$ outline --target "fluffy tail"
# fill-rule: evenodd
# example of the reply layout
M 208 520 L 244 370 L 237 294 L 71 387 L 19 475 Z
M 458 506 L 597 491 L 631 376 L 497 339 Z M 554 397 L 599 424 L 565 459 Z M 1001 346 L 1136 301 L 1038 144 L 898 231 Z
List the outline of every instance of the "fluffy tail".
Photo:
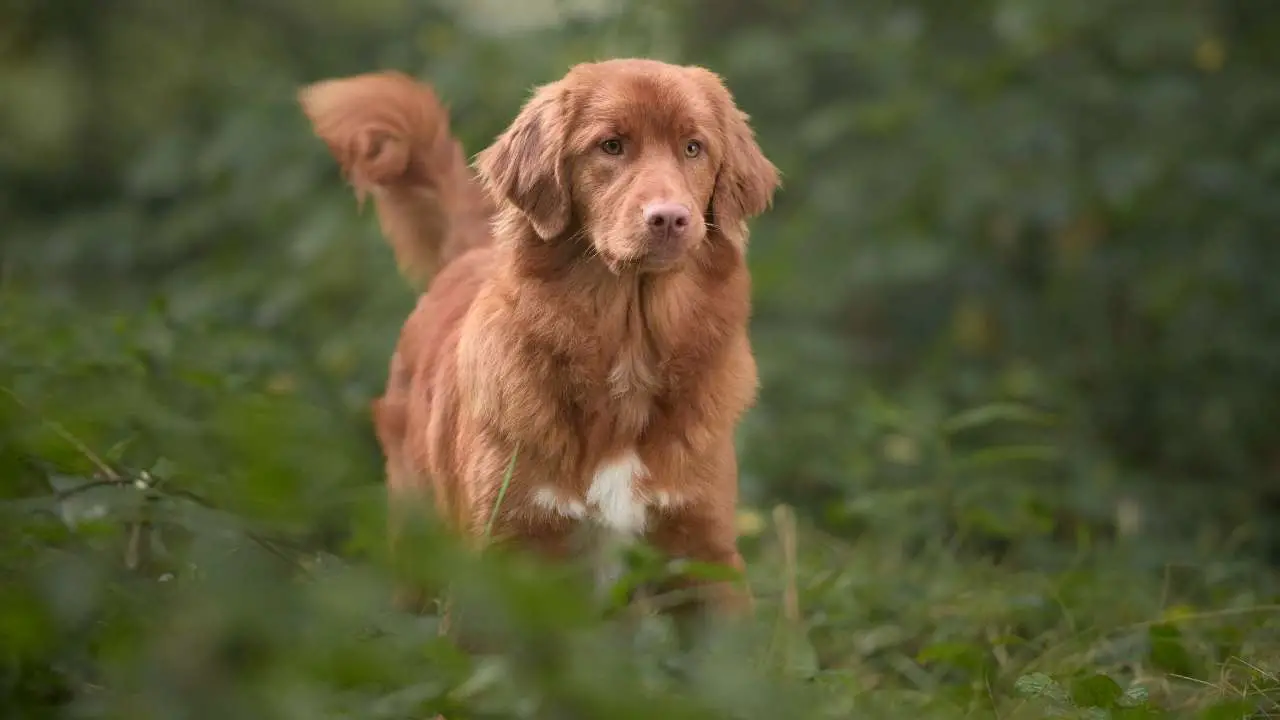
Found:
M 459 254 L 489 241 L 489 223 L 492 207 L 466 161 L 460 144 L 450 132 L 448 115 L 431 88 L 400 72 L 380 72 L 322 81 L 301 89 L 298 98 L 317 135 L 326 143 L 361 202 L 369 195 L 373 197 L 382 232 L 392 247 L 403 275 L 423 287 L 442 267 Z

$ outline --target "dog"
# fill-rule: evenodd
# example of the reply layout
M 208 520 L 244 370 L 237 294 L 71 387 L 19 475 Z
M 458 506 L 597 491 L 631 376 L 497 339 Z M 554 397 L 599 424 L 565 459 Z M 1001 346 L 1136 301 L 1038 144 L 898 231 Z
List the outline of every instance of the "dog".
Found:
M 406 277 L 428 287 L 405 323 L 390 364 L 386 393 L 371 406 L 377 435 L 386 458 L 387 486 L 393 511 L 427 497 L 450 527 L 481 544 L 490 536 L 552 558 L 567 559 L 611 542 L 642 540 L 668 556 L 744 569 L 735 525 L 738 479 L 734 429 L 756 398 L 758 377 L 748 334 L 750 280 L 746 263 L 747 221 L 769 209 L 781 179 L 722 80 L 710 70 L 645 59 L 618 59 L 574 65 L 563 78 L 537 88 L 508 128 L 468 166 L 433 88 L 400 73 L 382 72 L 321 81 L 299 91 L 300 105 L 360 198 L 372 196 L 382 229 Z M 683 577 L 673 583 L 689 600 L 665 609 L 673 613 L 750 614 L 753 599 L 745 584 Z M 583 549 L 579 530 L 593 529 Z

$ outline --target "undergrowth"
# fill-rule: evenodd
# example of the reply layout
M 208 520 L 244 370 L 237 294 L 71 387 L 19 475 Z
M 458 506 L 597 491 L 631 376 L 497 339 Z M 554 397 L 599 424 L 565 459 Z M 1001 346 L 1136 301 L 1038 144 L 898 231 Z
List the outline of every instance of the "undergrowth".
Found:
M 577 574 L 507 553 L 470 555 L 428 522 L 414 535 L 409 570 L 425 582 L 449 585 L 487 651 L 470 655 L 438 635 L 434 619 L 393 612 L 377 454 L 363 420 L 295 392 L 273 391 L 253 373 L 209 372 L 206 344 L 166 335 L 164 363 L 153 363 L 158 331 L 153 324 L 31 322 L 16 314 L 6 317 L 0 415 L 4 469 L 0 672 L 6 717 L 163 718 L 417 718 L 443 711 L 449 718 L 934 718 L 1261 718 L 1275 713 L 1280 696 L 1280 612 L 1269 571 L 1216 543 L 1190 543 L 1181 562 L 1152 561 L 1151 540 L 1130 535 L 1096 536 L 1077 526 L 1074 538 L 1016 522 L 998 544 L 989 517 L 965 512 L 993 505 L 980 480 L 1001 463 L 1039 462 L 1048 415 L 999 403 L 916 426 L 934 460 L 917 459 L 911 479 L 880 483 L 815 511 L 768 503 L 743 507 L 739 519 L 758 611 L 750 627 L 722 628 L 697 650 L 682 654 L 662 620 L 605 619 Z M 1001 423 L 1037 429 L 1008 446 L 962 442 L 963 436 Z M 668 561 L 637 551 L 626 588 L 674 569 Z M 909 423 L 893 412 L 883 436 L 900 445 Z

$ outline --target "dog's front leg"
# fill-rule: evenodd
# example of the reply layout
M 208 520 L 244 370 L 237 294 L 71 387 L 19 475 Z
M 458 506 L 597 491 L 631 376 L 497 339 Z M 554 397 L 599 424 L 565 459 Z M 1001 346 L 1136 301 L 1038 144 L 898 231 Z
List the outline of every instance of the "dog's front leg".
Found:
M 726 567 L 742 573 L 746 566 L 738 550 L 733 506 L 696 505 L 664 513 L 648 535 L 648 541 L 657 549 L 677 561 L 681 559 Z M 745 579 L 727 580 L 700 576 L 695 572 L 678 575 L 663 585 L 656 600 L 657 608 L 675 621 L 682 645 L 689 647 L 708 622 L 745 619 L 752 614 L 754 602 Z

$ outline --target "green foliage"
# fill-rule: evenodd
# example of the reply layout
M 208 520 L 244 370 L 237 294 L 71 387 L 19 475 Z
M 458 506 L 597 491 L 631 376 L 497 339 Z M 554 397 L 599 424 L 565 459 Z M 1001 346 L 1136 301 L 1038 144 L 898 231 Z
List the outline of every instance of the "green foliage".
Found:
M 1147 705 L 1147 691 L 1142 686 L 1134 686 L 1125 690 L 1106 674 L 1096 674 L 1077 678 L 1072 682 L 1069 690 L 1047 675 L 1038 672 L 1019 678 L 1014 687 L 1018 693 L 1042 704 L 1049 716 L 1084 718 L 1090 720 L 1108 720 L 1112 718 L 1154 718 L 1165 715 Z
M 0 551 L 0 717 L 157 718 L 568 718 L 1246 718 L 1274 716 L 1280 703 L 1280 611 L 1273 554 L 1280 388 L 1275 185 L 1280 181 L 1279 5 L 1236 0 L 1191 3 L 881 0 L 458 3 L 344 0 L 161 4 L 123 0 L 107 3 L 16 2 L 0 17 Z M 743 545 L 759 607 L 751 627 L 719 628 L 699 650 L 680 652 L 667 624 L 605 613 L 577 574 L 517 555 L 471 556 L 429 521 L 417 530 L 408 568 L 387 558 L 380 457 L 366 417 L 401 321 L 415 299 L 294 105 L 294 89 L 310 80 L 391 65 L 429 78 L 452 106 L 456 130 L 473 153 L 505 125 L 531 87 L 582 59 L 635 54 L 706 64 L 725 75 L 787 186 L 753 231 L 754 337 L 765 389 L 742 431 Z M 484 653 L 441 639 L 436 622 L 390 610 L 392 575 L 453 587 Z M 678 566 L 637 548 L 610 598 L 676 570 L 727 578 L 724 568 Z

